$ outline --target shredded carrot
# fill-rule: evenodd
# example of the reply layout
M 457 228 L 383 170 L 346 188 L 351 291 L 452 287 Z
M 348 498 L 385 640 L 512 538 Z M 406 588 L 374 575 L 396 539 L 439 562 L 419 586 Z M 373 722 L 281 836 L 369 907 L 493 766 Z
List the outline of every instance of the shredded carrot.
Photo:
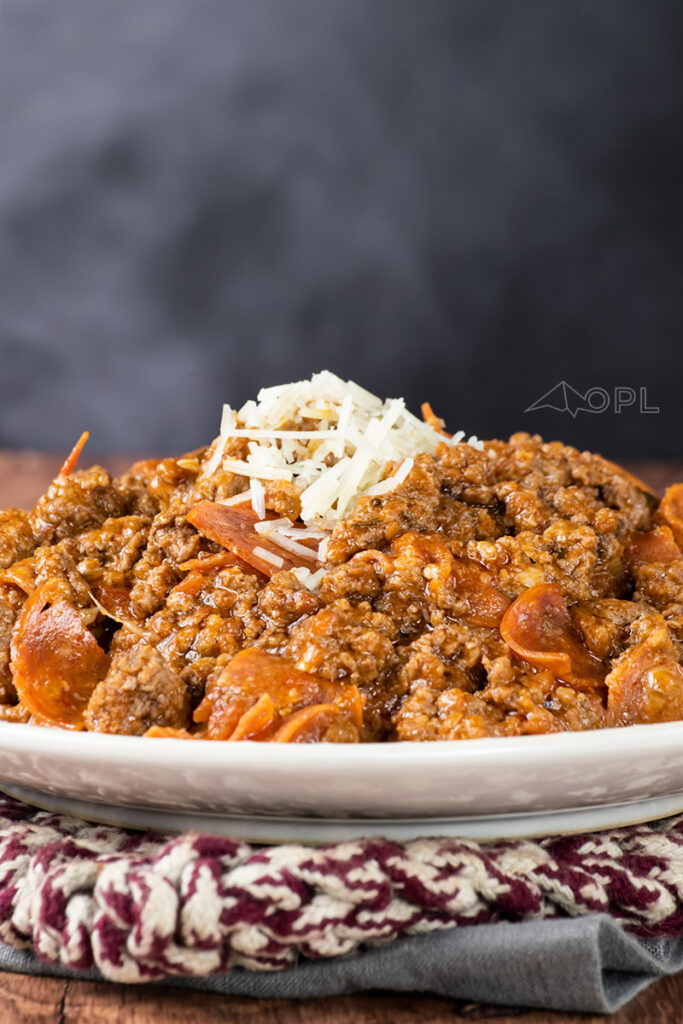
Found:
M 81 435 L 63 464 L 59 472 L 58 476 L 68 476 L 74 469 L 78 461 L 80 455 L 85 445 L 89 438 L 89 431 L 84 431 Z
M 426 402 L 421 405 L 421 413 L 424 421 L 431 426 L 439 433 L 449 438 L 453 436 L 445 430 L 445 420 L 437 416 L 432 409 L 430 402 Z

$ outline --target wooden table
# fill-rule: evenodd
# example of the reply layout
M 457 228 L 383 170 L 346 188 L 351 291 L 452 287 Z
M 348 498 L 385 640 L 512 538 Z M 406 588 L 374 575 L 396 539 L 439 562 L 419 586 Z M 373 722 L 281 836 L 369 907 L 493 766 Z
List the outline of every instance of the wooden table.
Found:
M 168 1024 L 209 1024 L 229 1021 L 238 1024 L 358 1024 L 458 1024 L 485 1020 L 490 1024 L 599 1024 L 673 1024 L 683 1017 L 683 974 L 657 983 L 612 1017 L 497 1008 L 469 1005 L 430 996 L 399 996 L 378 992 L 300 1002 L 285 1000 L 253 1000 L 197 993 L 181 989 L 158 989 L 152 986 L 127 986 L 32 977 L 0 973 L 0 1021 L 4 1024 Z M 0 508 L 11 504 L 30 507 L 60 466 L 60 457 L 30 453 L 19 455 L 0 452 Z M 683 463 L 632 463 L 628 467 L 658 490 L 683 477 Z M 112 458 L 103 462 L 119 473 L 132 459 Z

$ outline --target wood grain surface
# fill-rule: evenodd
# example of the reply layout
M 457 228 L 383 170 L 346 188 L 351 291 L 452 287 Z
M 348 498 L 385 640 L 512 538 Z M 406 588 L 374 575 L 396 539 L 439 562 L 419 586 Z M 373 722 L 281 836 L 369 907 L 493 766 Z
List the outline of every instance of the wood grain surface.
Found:
M 126 986 L 62 980 L 0 973 L 0 1018 L 4 1024 L 226 1024 L 413 1024 L 556 1024 L 678 1024 L 683 1016 L 683 986 L 679 976 L 661 981 L 637 997 L 619 1012 L 609 1016 L 500 1008 L 460 1003 L 428 996 L 410 995 L 399 996 L 378 992 L 305 1001 L 243 999 L 170 988 L 158 989 L 152 986 Z
M 683 1019 L 683 974 L 656 983 L 615 1014 L 609 1016 L 548 1012 L 465 1004 L 430 996 L 400 995 L 378 992 L 306 1001 L 242 999 L 194 992 L 186 989 L 100 984 L 0 973 L 0 1024 L 198 1024 L 229 1023 L 234 1024 L 368 1024 L 466 1024 L 477 1020 L 492 1024 L 676 1024 Z M 63 460 L 58 456 L 0 452 L 0 506 L 30 506 L 46 487 Z M 683 463 L 628 463 L 628 468 L 660 493 L 669 483 L 683 479 Z M 117 457 L 99 460 L 114 472 L 121 472 L 134 458 Z

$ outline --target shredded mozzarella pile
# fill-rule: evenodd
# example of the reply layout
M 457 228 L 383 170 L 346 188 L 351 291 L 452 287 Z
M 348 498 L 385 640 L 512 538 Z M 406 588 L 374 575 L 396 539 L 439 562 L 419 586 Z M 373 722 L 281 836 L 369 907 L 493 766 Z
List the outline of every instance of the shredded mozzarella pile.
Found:
M 258 519 L 265 518 L 265 494 L 262 481 L 282 481 L 295 484 L 301 491 L 302 519 L 308 528 L 331 528 L 351 510 L 360 496 L 385 494 L 408 477 L 416 453 L 433 453 L 438 443 L 447 439 L 407 410 L 403 399 L 382 400 L 351 381 L 346 382 L 327 370 L 305 381 L 261 389 L 255 402 L 250 400 L 238 411 L 224 405 L 220 432 L 206 470 L 211 473 L 220 468 L 248 478 L 248 491 L 227 501 L 232 504 L 249 499 Z M 305 537 L 308 531 L 280 525 L 279 530 L 272 520 L 259 525 L 267 526 L 269 535 L 283 547 L 300 554 L 311 551 L 295 539 Z M 224 456 L 226 443 L 233 438 L 247 438 L 247 455 L 243 460 Z M 398 465 L 392 475 L 385 476 L 388 461 Z M 462 430 L 448 441 L 453 444 L 465 439 Z M 481 448 L 481 442 L 472 436 L 467 442 Z

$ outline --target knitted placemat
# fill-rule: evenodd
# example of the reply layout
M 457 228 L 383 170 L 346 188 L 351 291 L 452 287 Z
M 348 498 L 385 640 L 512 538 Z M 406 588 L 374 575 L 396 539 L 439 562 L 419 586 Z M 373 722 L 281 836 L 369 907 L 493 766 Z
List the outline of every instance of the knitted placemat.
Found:
M 237 966 L 269 972 L 291 967 L 300 956 L 317 959 L 349 954 L 360 947 L 460 925 L 606 913 L 638 937 L 665 937 L 683 932 L 683 815 L 658 823 L 590 834 L 485 843 L 456 839 L 430 838 L 401 843 L 373 838 L 313 848 L 295 844 L 265 848 L 223 838 L 191 833 L 178 837 L 87 824 L 73 817 L 39 811 L 0 793 L 0 941 L 35 952 L 40 959 L 79 971 L 97 967 L 105 978 L 119 982 L 140 982 L 167 977 L 208 976 Z

